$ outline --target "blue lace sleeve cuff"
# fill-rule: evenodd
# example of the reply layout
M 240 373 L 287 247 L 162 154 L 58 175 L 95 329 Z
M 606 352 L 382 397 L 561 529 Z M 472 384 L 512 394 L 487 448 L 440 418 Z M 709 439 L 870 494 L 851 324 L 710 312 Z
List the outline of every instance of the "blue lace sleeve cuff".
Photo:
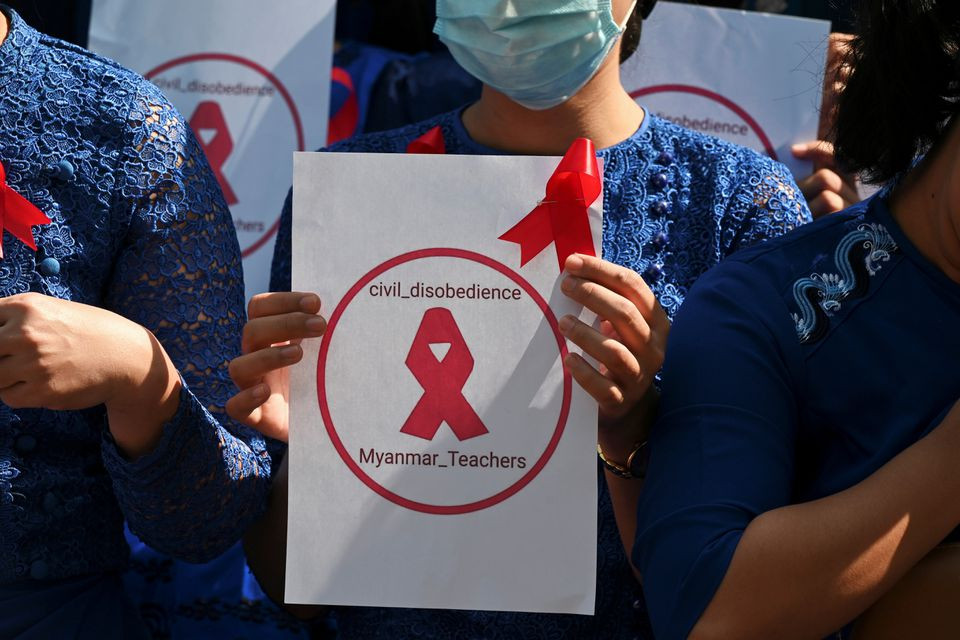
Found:
M 192 427 L 198 423 L 204 423 L 213 427 L 216 423 L 189 389 L 185 381 L 181 380 L 181 385 L 179 405 L 173 417 L 163 425 L 161 438 L 152 452 L 131 461 L 118 447 L 105 421 L 103 433 L 102 452 L 105 466 L 116 484 L 121 482 L 143 487 L 151 485 L 172 473 L 182 473 L 181 462 L 184 448 L 191 438 Z
M 153 548 L 188 562 L 205 562 L 220 554 L 241 537 L 246 528 L 265 508 L 269 482 L 269 461 L 261 438 L 258 443 L 247 442 L 223 428 L 184 383 L 177 412 L 164 426 L 160 441 L 152 452 L 134 461 L 125 458 L 105 428 L 102 444 L 104 464 L 113 481 L 115 495 L 132 531 Z M 234 500 L 225 501 L 223 496 L 236 496 Z

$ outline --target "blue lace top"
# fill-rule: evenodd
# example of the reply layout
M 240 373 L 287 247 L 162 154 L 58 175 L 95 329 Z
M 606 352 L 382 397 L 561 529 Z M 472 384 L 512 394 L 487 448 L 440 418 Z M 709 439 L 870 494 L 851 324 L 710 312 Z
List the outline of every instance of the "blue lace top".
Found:
M 103 406 L 81 411 L 12 410 L 0 403 L 0 611 L 10 590 L 41 589 L 57 580 L 116 572 L 124 567 L 128 553 L 123 534 L 124 516 L 134 531 L 155 548 L 194 562 L 211 558 L 235 542 L 265 504 L 271 466 L 262 437 L 225 420 L 222 407 L 232 391 L 226 363 L 237 353 L 244 319 L 241 262 L 232 222 L 215 180 L 186 122 L 155 87 L 114 63 L 36 32 L 7 8 L 11 31 L 0 49 L 0 156 L 10 185 L 53 219 L 50 225 L 34 228 L 38 253 L 5 233 L 0 271 L 0 297 L 29 291 L 110 309 L 152 330 L 179 369 L 184 383 L 177 414 L 164 426 L 161 442 L 152 453 L 136 461 L 126 461 L 109 438 Z
M 694 281 L 721 259 L 740 248 L 783 233 L 809 220 L 809 211 L 786 167 L 746 149 L 688 130 L 649 114 L 637 132 L 624 142 L 598 152 L 604 163 L 604 203 L 603 258 L 641 272 L 672 319 Z M 346 640 L 388 638 L 569 639 L 650 637 L 643 602 L 623 550 L 603 476 L 599 473 L 600 509 L 596 616 L 588 616 L 357 608 L 338 611 L 341 634 Z M 416 125 L 355 138 L 331 147 L 330 151 L 359 152 L 404 152 L 410 141 L 437 125 L 441 126 L 449 154 L 499 154 L 473 141 L 462 125 L 459 110 Z M 291 201 L 289 197 L 283 211 L 272 271 L 272 289 L 289 291 L 291 256 Z

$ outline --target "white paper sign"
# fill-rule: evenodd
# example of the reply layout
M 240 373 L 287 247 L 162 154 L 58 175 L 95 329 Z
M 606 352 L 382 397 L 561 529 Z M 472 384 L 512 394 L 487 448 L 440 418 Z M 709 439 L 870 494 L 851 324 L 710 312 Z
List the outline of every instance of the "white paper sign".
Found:
M 290 446 L 290 486 L 286 598 L 289 603 L 521 611 L 592 614 L 595 600 L 597 482 L 595 454 L 597 407 L 562 368 L 562 352 L 570 347 L 557 331 L 557 318 L 584 311 L 560 293 L 558 258 L 552 245 L 521 269 L 519 245 L 497 239 L 534 209 L 558 163 L 558 158 L 347 154 L 297 154 L 295 159 L 293 288 L 320 293 L 329 325 L 322 341 L 305 341 L 305 361 L 293 371 Z M 594 247 L 599 247 L 603 203 L 599 199 L 589 211 Z
M 650 111 L 688 127 L 758 150 L 786 164 L 798 178 L 809 174 L 810 164 L 795 160 L 789 150 L 791 144 L 815 140 L 817 135 L 830 22 L 667 2 L 660 2 L 644 25 L 640 50 L 620 68 L 624 85 L 633 97 Z
M 166 0 L 162 2 L 133 2 L 129 0 L 94 0 L 91 20 L 90 49 L 146 76 L 160 88 L 190 123 L 201 143 L 230 206 L 243 255 L 247 297 L 268 289 L 272 253 L 282 205 L 292 179 L 291 152 L 322 148 L 326 140 L 332 58 L 335 0 L 287 0 L 273 8 L 254 0 Z

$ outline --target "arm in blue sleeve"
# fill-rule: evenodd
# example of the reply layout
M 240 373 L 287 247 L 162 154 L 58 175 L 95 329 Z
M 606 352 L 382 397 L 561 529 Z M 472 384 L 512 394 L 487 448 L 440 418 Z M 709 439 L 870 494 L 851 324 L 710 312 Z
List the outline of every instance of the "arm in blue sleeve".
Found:
M 105 464 L 113 480 L 116 496 L 132 530 L 154 548 L 188 561 L 204 561 L 219 554 L 240 538 L 246 528 L 264 510 L 270 479 L 270 461 L 262 436 L 229 420 L 222 408 L 234 389 L 227 370 L 229 359 L 240 353 L 240 338 L 244 320 L 242 267 L 233 223 L 214 177 L 186 121 L 157 91 L 145 83 L 133 100 L 128 126 L 129 136 L 117 167 L 118 187 L 111 210 L 115 223 L 129 226 L 124 243 L 118 248 L 111 278 L 106 284 L 105 306 L 153 331 L 180 372 L 183 383 L 178 411 L 163 428 L 161 440 L 153 452 L 135 461 L 126 461 L 106 432 L 102 448 Z
M 658 638 L 686 638 L 719 587 L 745 528 L 756 516 L 791 501 L 797 416 L 795 382 L 800 364 L 799 353 L 790 348 L 795 341 L 786 308 L 776 291 L 746 264 L 730 260 L 698 281 L 681 309 L 669 339 L 664 376 L 660 416 L 651 435 L 649 469 L 638 513 L 638 531 L 632 559 L 641 572 L 653 624 Z
M 731 199 L 721 227 L 724 231 L 721 239 L 723 256 L 731 255 L 739 250 L 782 235 L 811 221 L 812 217 L 805 199 L 790 172 L 783 164 L 765 158 L 759 159 L 753 156 L 741 159 L 739 168 L 742 174 L 742 178 Z

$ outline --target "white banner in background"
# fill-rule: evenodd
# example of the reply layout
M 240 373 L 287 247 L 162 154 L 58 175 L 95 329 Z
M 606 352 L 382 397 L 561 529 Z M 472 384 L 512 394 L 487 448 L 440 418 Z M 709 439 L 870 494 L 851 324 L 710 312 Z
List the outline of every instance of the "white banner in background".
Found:
M 160 3 L 123 0 L 94 0 L 90 33 L 90 49 L 144 75 L 161 89 L 192 126 L 218 179 L 232 213 L 243 255 L 247 297 L 268 289 L 271 259 L 282 205 L 292 182 L 292 152 L 313 150 L 326 144 L 334 27 L 335 0 L 288 0 L 268 10 L 262 2 L 251 0 L 166 0 Z
M 818 126 L 830 22 L 666 2 L 660 2 L 644 26 L 640 49 L 621 69 L 624 85 L 633 97 L 650 111 L 687 127 L 752 148 L 785 163 L 799 179 L 809 174 L 809 164 L 795 160 L 789 151 L 792 144 L 816 139 Z

